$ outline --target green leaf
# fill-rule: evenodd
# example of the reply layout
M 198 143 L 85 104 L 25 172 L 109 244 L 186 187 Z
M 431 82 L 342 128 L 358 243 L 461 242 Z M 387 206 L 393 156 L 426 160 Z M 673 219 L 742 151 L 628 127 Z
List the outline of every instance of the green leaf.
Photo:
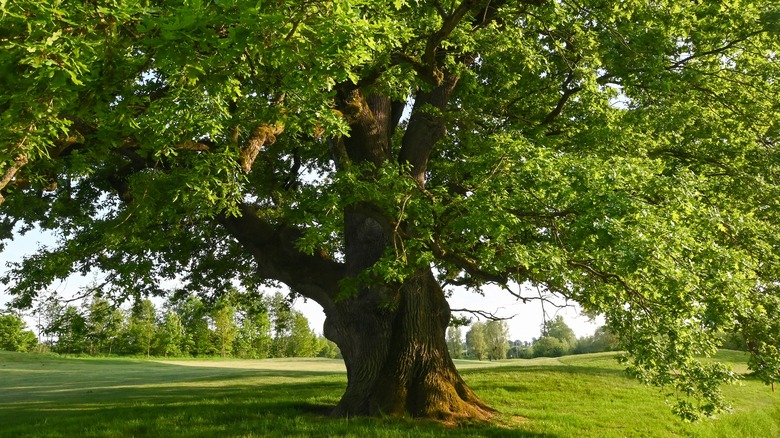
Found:
M 56 30 L 46 39 L 45 44 L 47 46 L 52 46 L 54 42 L 58 40 L 62 34 L 62 30 Z

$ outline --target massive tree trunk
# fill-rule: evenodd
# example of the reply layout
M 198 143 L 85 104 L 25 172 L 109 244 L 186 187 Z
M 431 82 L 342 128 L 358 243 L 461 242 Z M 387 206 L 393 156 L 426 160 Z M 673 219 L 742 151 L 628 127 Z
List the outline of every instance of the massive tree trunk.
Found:
M 445 332 L 450 320 L 450 309 L 442 290 L 429 269 L 421 269 L 410 276 L 401 284 L 377 284 L 373 282 L 359 288 L 356 295 L 340 302 L 327 315 L 324 334 L 339 345 L 347 367 L 348 383 L 346 391 L 334 412 L 337 416 L 378 415 L 426 417 L 449 421 L 461 418 L 486 419 L 492 411 L 475 396 L 460 377 L 450 357 L 445 340 Z M 388 225 L 359 209 L 350 209 L 345 216 L 345 238 L 346 272 L 347 276 L 355 276 L 369 268 L 384 254 L 391 241 L 391 231 Z
M 328 315 L 325 325 L 325 334 L 340 346 L 348 372 L 348 387 L 333 414 L 340 416 L 378 415 L 426 417 L 449 421 L 461 418 L 487 419 L 492 410 L 479 400 L 458 374 L 448 352 L 445 340 L 445 331 L 450 318 L 450 311 L 442 290 L 429 270 L 420 270 L 396 289 L 395 303 L 382 303 L 378 298 L 379 294 L 365 293 L 342 303 L 335 313 Z

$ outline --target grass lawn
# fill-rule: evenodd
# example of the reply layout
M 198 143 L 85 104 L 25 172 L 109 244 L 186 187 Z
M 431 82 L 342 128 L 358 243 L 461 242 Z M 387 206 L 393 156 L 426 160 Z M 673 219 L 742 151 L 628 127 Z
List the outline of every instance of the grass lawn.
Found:
M 322 415 L 337 402 L 346 384 L 343 362 L 329 359 L 199 360 L 154 361 L 126 359 L 61 358 L 56 356 L 0 352 L 0 437 L 237 437 L 292 436 L 416 437 L 433 436 L 464 437 L 663 437 L 682 436 L 747 438 L 780 436 L 780 391 L 774 393 L 759 382 L 745 379 L 740 385 L 724 388 L 734 411 L 690 425 L 673 416 L 659 389 L 641 385 L 625 376 L 611 353 L 548 359 L 520 360 L 493 362 L 457 361 L 466 380 L 484 400 L 502 412 L 493 424 L 476 424 L 465 427 L 446 427 L 433 422 L 366 418 L 334 419 Z M 741 353 L 722 351 L 720 359 L 732 363 L 737 371 L 744 371 L 745 358 Z

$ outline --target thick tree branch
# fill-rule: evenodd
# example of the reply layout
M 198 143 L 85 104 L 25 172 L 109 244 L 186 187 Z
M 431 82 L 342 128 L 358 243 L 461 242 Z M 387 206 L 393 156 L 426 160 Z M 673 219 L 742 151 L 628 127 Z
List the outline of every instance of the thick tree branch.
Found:
M 391 57 L 391 65 L 395 65 L 408 64 L 418 75 L 421 79 L 434 86 L 439 85 L 439 83 L 432 71 L 430 67 L 420 60 L 413 56 L 402 52 L 396 52 Z
M 191 140 L 186 140 L 182 142 L 175 146 L 175 149 L 179 150 L 200 151 L 210 151 L 210 146 L 202 142 L 198 142 Z
M 552 123 L 561 113 L 565 105 L 573 95 L 577 93 L 582 87 L 574 87 L 572 88 L 565 88 L 562 92 L 561 96 L 555 108 L 549 113 L 547 115 L 543 121 L 541 125 L 548 125 Z
M 340 140 L 343 144 L 347 157 L 354 162 L 369 162 L 379 166 L 386 162 L 390 156 L 390 138 L 392 130 L 392 103 L 389 97 L 379 94 L 364 94 L 361 89 L 343 87 L 339 92 L 340 109 L 344 118 L 349 124 L 351 129 L 350 136 Z
M 451 95 L 460 77 L 453 75 L 448 75 L 440 85 L 427 92 L 422 90 L 418 92 L 406 132 L 402 140 L 402 145 L 398 159 L 399 163 L 411 165 L 410 175 L 423 187 L 425 183 L 425 173 L 430 155 L 436 142 L 446 135 L 446 121 L 442 113 L 447 107 Z
M 276 135 L 280 134 L 284 129 L 284 125 L 278 122 L 274 124 L 268 124 L 264 123 L 259 125 L 254 129 L 245 146 L 240 150 L 239 159 L 243 171 L 248 174 L 251 170 L 253 164 L 259 152 L 265 144 L 273 144 L 276 140 Z
M 464 0 L 449 16 L 445 18 L 440 29 L 428 39 L 423 57 L 424 61 L 433 73 L 434 78 L 438 79 L 441 74 L 438 69 L 438 63 L 436 59 L 437 52 L 440 45 L 452 32 L 466 15 L 473 9 L 482 3 L 484 0 Z M 437 83 L 441 83 L 440 79 Z
M 297 249 L 296 243 L 302 235 L 301 231 L 289 226 L 272 224 L 262 219 L 252 207 L 247 204 L 240 206 L 241 216 L 236 217 L 225 215 L 220 216 L 218 220 L 225 228 L 253 257 L 257 264 L 258 275 L 262 278 L 276 280 L 286 284 L 296 292 L 321 304 L 327 314 L 333 307 L 339 290 L 339 282 L 345 277 L 345 269 L 342 264 L 334 261 L 326 253 L 306 254 Z
M 0 180 L 0 205 L 4 204 L 5 198 L 2 194 L 2 192 L 9 183 L 10 183 L 21 168 L 28 163 L 28 157 L 23 153 L 21 153 L 16 156 L 13 163 L 8 167 Z
M 504 285 L 509 282 L 508 276 L 500 273 L 495 273 L 489 272 L 480 267 L 475 261 L 469 259 L 463 255 L 447 251 L 439 242 L 433 241 L 430 248 L 436 257 L 452 264 L 463 270 L 473 277 L 486 281 Z

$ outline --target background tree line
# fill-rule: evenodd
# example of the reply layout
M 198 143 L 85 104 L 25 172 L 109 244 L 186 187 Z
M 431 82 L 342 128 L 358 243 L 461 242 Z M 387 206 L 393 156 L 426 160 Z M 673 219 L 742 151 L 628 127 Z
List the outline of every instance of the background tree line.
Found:
M 447 336 L 448 348 L 452 357 L 481 360 L 493 360 L 518 358 L 557 357 L 567 355 L 614 351 L 619 349 L 618 339 L 607 326 L 598 327 L 593 335 L 578 338 L 561 316 L 546 320 L 541 327 L 540 336 L 531 341 L 509 340 L 509 332 L 507 322 L 502 320 L 473 323 L 465 334 L 462 325 L 448 327 Z M 726 349 L 747 351 L 747 343 L 743 335 L 720 333 L 720 347 Z
M 0 315 L 0 349 L 15 351 L 32 351 L 37 347 L 44 351 L 69 354 L 110 355 L 134 355 L 176 357 L 206 357 L 213 356 L 257 359 L 275 357 L 341 357 L 336 345 L 313 332 L 306 317 L 300 312 L 292 308 L 288 299 L 280 293 L 265 295 L 232 291 L 211 303 L 196 296 L 173 296 L 158 309 L 150 299 L 137 300 L 130 308 L 117 307 L 104 298 L 96 297 L 79 305 L 67 304 L 53 297 L 39 302 L 35 312 L 40 341 L 32 331 L 26 330 L 24 320 L 16 314 Z
M 612 351 L 618 348 L 617 339 L 606 326 L 599 327 L 592 336 L 577 338 L 574 332 L 565 322 L 561 316 L 557 316 L 553 319 L 547 320 L 543 323 L 539 337 L 530 342 L 515 340 L 509 340 L 509 332 L 507 322 L 502 320 L 473 323 L 463 337 L 463 327 L 449 327 L 447 335 L 448 347 L 453 358 L 464 358 L 480 360 L 493 360 L 513 358 L 555 357 L 571 354 L 576 354 Z

